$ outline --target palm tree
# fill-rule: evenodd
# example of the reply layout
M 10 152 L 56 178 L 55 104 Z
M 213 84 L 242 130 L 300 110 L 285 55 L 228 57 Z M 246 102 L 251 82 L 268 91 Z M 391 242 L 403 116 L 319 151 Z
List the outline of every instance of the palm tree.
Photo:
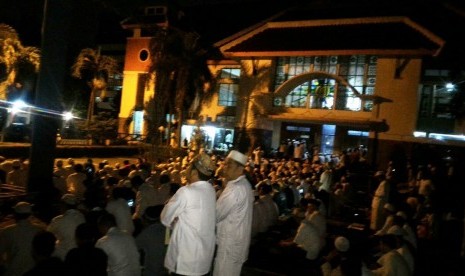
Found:
M 13 28 L 5 24 L 0 24 L 0 99 L 5 99 L 9 98 L 10 94 L 20 90 L 24 97 L 30 97 L 33 90 L 37 74 L 39 70 L 40 62 L 40 50 L 34 47 L 26 47 L 22 45 L 17 33 Z
M 155 30 L 155 34 L 152 39 L 150 49 L 151 55 L 151 65 L 149 71 L 155 75 L 155 96 L 151 107 L 153 116 L 149 133 L 154 139 L 154 141 L 162 141 L 158 136 L 162 134 L 157 131 L 159 126 L 165 125 L 164 119 L 166 114 L 175 114 L 177 121 L 175 133 L 177 137 L 180 137 L 180 127 L 185 118 L 186 111 L 190 108 L 192 117 L 197 115 L 200 109 L 200 104 L 193 107 L 192 102 L 200 103 L 212 94 L 213 85 L 209 85 L 213 80 L 207 64 L 207 50 L 201 46 L 199 35 L 194 32 L 187 32 L 171 27 L 169 28 L 159 28 Z M 171 122 L 167 122 L 169 130 L 172 127 Z M 201 100 L 195 101 L 196 98 Z
M 90 97 L 87 115 L 87 127 L 88 127 L 94 114 L 95 97 L 97 91 L 104 91 L 107 85 L 110 76 L 118 72 L 118 63 L 114 58 L 100 54 L 100 52 L 89 48 L 81 50 L 72 67 L 72 76 L 79 79 L 85 80 L 90 89 Z

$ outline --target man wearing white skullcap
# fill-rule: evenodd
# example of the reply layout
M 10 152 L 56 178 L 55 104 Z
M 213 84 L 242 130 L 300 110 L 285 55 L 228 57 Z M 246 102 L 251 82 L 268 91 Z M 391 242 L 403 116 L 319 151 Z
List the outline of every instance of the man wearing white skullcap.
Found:
M 77 197 L 73 194 L 64 194 L 61 199 L 63 206 L 64 212 L 60 215 L 53 218 L 48 227 L 47 230 L 55 235 L 56 239 L 57 239 L 56 248 L 53 254 L 54 256 L 64 260 L 68 252 L 72 249 L 77 247 L 75 236 L 75 232 L 77 227 L 81 224 L 85 222 L 85 216 L 76 208 L 79 202 Z
M 15 223 L 9 225 L 4 228 L 0 229 L 0 251 L 1 261 L 4 270 L 2 275 L 11 276 L 22 275 L 26 272 L 34 267 L 34 259 L 31 253 L 32 251 L 32 240 L 37 233 L 44 230 L 43 226 L 32 222 L 29 218 L 32 214 L 32 205 L 27 202 L 19 202 L 13 207 Z
M 217 253 L 214 266 L 213 275 L 218 276 L 240 275 L 242 266 L 247 259 L 251 236 L 252 219 L 254 198 L 251 185 L 244 175 L 244 168 L 247 162 L 247 156 L 233 149 L 229 154 L 225 160 L 223 170 L 223 175 L 227 183 L 226 187 L 220 196 L 216 204 L 217 238 Z
M 186 177 L 188 184 L 178 189 L 177 191 L 170 199 L 163 209 L 160 216 L 162 224 L 172 229 L 172 233 L 165 259 L 165 267 L 172 273 L 184 275 L 204 275 L 209 273 L 214 254 L 215 242 L 215 213 L 216 195 L 213 186 L 208 182 L 216 168 L 214 163 L 206 153 L 201 153 L 193 159 L 186 170 Z
M 383 206 L 390 201 L 389 197 L 391 189 L 391 183 L 387 180 L 383 171 L 379 171 L 375 174 L 374 178 L 378 185 L 372 199 L 371 210 L 370 229 L 374 231 L 378 230 L 382 227 L 383 223 L 386 219 L 386 215 L 383 210 Z
M 338 236 L 334 241 L 334 249 L 327 255 L 322 259 L 326 261 L 321 265 L 321 269 L 323 276 L 336 275 L 361 275 L 361 261 L 357 254 L 354 254 L 349 251 L 350 247 L 350 242 L 346 237 L 342 236 Z

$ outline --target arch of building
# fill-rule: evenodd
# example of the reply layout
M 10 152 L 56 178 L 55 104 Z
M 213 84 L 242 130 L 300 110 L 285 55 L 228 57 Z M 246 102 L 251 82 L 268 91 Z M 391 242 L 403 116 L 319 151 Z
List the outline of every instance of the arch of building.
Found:
M 290 93 L 298 86 L 305 82 L 310 81 L 314 79 L 320 79 L 322 78 L 333 79 L 340 84 L 349 88 L 357 97 L 361 97 L 361 93 L 351 85 L 343 78 L 339 76 L 325 72 L 316 71 L 314 72 L 307 72 L 294 77 L 288 80 L 278 87 L 274 94 L 275 97 L 286 97 Z

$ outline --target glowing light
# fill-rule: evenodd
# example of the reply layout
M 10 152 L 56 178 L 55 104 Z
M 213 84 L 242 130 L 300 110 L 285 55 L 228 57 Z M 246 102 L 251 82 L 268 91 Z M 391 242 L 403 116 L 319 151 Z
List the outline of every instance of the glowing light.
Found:
M 455 85 L 452 83 L 446 83 L 446 88 L 448 92 L 455 90 Z
M 426 132 L 422 132 L 416 131 L 413 133 L 414 137 L 426 137 Z
M 63 119 L 66 121 L 68 121 L 74 118 L 74 115 L 70 112 L 65 112 L 63 115 Z
M 446 134 L 434 133 L 430 133 L 429 136 L 431 138 L 441 140 L 450 140 L 461 141 L 465 141 L 465 136 L 463 135 L 456 135 Z
M 25 101 L 19 100 L 14 102 L 13 101 L 11 108 L 9 110 L 12 114 L 16 114 L 21 112 L 25 112 L 25 108 L 29 106 L 24 102 Z

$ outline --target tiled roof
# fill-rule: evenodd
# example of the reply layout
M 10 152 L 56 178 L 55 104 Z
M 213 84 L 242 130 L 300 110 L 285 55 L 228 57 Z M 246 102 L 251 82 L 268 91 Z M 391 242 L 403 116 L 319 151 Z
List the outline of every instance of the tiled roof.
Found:
M 225 55 L 236 56 L 270 56 L 311 54 L 326 55 L 350 53 L 388 55 L 433 55 L 442 47 L 443 41 L 415 23 L 405 18 L 367 18 L 357 19 L 323 20 L 288 22 L 270 22 L 239 38 L 222 45 L 221 49 Z

